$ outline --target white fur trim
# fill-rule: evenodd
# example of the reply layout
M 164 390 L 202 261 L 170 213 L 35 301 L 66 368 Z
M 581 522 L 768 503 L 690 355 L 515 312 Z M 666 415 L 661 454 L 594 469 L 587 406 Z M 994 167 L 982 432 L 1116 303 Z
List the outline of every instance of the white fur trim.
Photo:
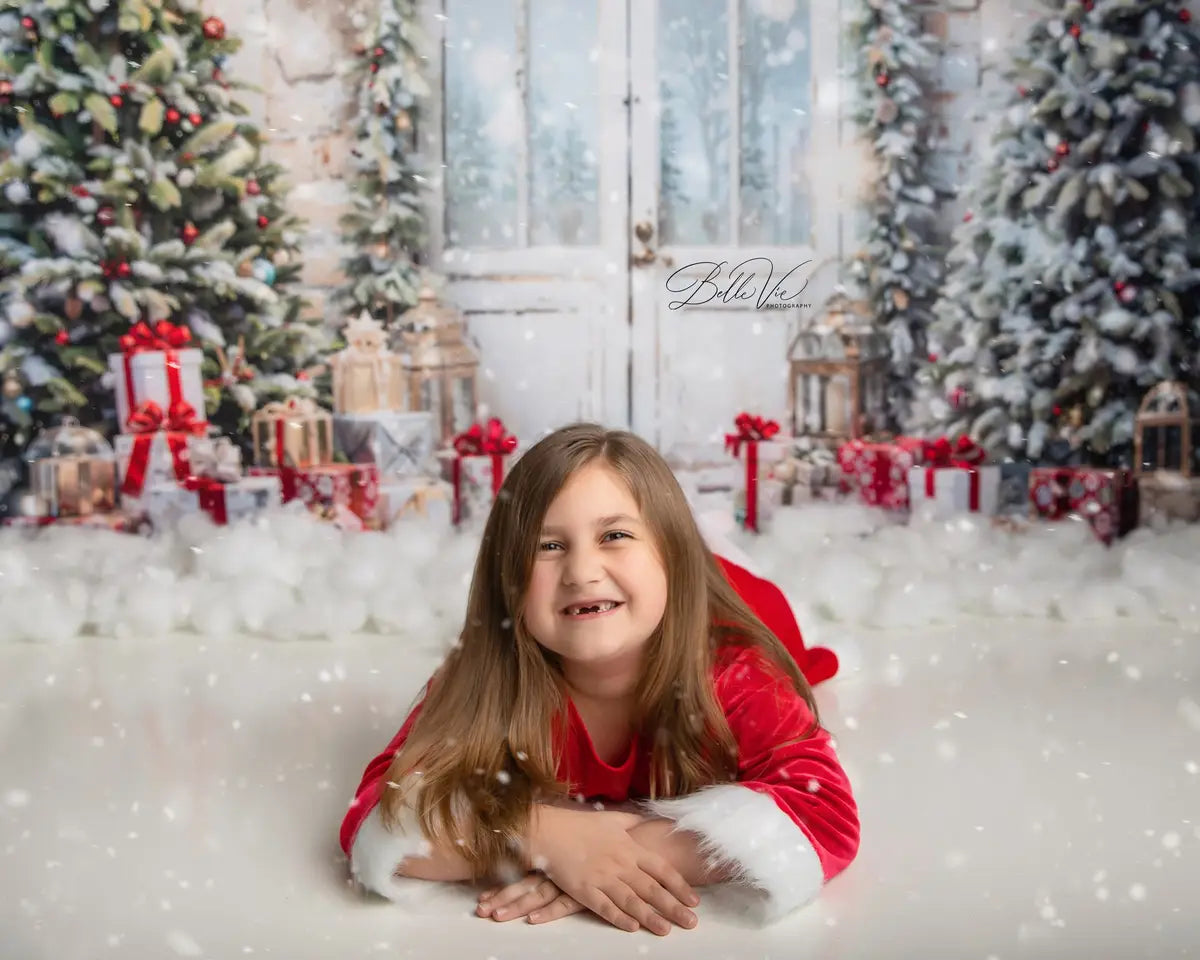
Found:
M 389 832 L 383 825 L 380 807 L 378 803 L 360 826 L 351 848 L 350 871 L 355 880 L 367 889 L 396 902 L 407 899 L 422 886 L 428 886 L 427 882 L 396 876 L 396 869 L 408 857 L 425 857 L 431 853 L 431 846 L 422 833 L 415 813 L 406 807 L 396 832 Z
M 735 879 L 756 888 L 762 895 L 751 908 L 761 922 L 770 923 L 814 900 L 824 885 L 824 872 L 819 856 L 807 835 L 780 807 L 771 795 L 737 784 L 723 784 L 705 788 L 684 797 L 645 802 L 645 806 L 653 815 L 676 821 L 675 831 L 688 831 L 698 836 L 709 867 L 725 866 L 736 869 Z

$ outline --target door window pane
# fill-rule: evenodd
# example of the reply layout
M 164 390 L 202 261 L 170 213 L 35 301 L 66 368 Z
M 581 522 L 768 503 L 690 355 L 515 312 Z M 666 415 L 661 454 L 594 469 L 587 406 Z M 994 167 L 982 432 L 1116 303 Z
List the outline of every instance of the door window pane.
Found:
M 742 243 L 774 245 L 806 244 L 811 241 L 811 191 L 808 170 L 812 132 L 810 15 L 809 0 L 741 0 L 740 65 L 740 197 L 739 238 Z
M 445 0 L 445 159 L 446 233 L 449 246 L 512 247 L 516 242 L 518 147 L 523 134 L 517 75 L 516 17 L 518 0 Z
M 599 81 L 600 52 L 597 45 L 598 17 L 597 3 L 582 0 L 531 0 L 529 30 L 531 223 L 530 238 L 532 245 L 567 245 L 599 243 L 598 177 Z
M 730 241 L 730 193 L 729 146 L 731 121 L 729 71 L 729 22 L 726 0 L 659 0 L 657 44 L 660 105 L 659 231 L 664 243 L 712 244 Z

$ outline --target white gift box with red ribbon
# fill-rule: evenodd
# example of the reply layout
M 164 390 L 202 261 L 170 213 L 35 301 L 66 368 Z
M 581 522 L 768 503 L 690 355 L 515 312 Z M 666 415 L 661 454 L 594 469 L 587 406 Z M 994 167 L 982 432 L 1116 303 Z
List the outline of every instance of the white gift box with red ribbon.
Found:
M 997 515 L 1000 501 L 1001 471 L 1000 466 L 973 466 L 929 467 L 918 466 L 909 468 L 908 481 L 910 506 L 914 515 L 944 520 L 966 513 L 976 513 L 987 516 Z

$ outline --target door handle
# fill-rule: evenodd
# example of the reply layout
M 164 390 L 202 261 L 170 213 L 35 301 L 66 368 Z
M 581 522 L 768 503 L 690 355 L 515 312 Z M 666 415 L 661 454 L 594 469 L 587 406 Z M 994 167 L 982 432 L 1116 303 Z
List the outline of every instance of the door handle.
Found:
M 648 244 L 654 234 L 654 226 L 649 220 L 638 221 L 634 228 L 634 234 L 643 247 L 642 251 L 631 254 L 630 262 L 632 267 L 645 267 L 659 260 L 659 254 Z M 673 266 L 673 259 L 667 255 L 662 255 L 661 262 L 668 267 Z

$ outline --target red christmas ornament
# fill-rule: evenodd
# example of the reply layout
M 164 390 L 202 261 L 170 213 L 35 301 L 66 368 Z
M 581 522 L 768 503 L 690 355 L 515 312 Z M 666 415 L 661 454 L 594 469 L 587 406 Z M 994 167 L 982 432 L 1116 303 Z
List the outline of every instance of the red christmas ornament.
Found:
M 192 125 L 196 127 L 200 126 L 203 121 L 203 116 L 197 112 L 195 113 L 191 113 L 188 118 Z
M 182 163 L 187 164 L 194 162 L 195 158 L 194 154 L 190 152 L 185 152 L 180 158 Z
M 938 360 L 938 356 L 936 353 L 930 352 L 927 357 L 928 362 L 932 363 L 936 363 Z
M 214 41 L 218 41 L 224 38 L 225 34 L 225 25 L 221 19 L 216 17 L 210 17 L 203 22 L 203 33 L 206 39 Z
M 1063 141 L 1057 145 L 1056 150 L 1057 154 L 1061 157 L 1067 156 L 1070 152 L 1070 147 L 1068 143 Z
M 309 380 L 310 376 L 309 372 L 306 370 L 302 370 L 296 373 L 296 379 L 303 382 Z
M 960 409 L 965 403 L 967 395 L 967 391 L 963 387 L 959 386 L 954 388 L 950 393 L 948 397 L 948 401 L 953 409 Z
M 1117 280 L 1113 285 L 1114 291 L 1119 294 L 1126 288 L 1127 284 L 1123 281 Z
M 876 75 L 875 81 L 878 86 L 885 89 L 890 83 L 890 76 L 885 72 Z
M 1018 94 L 1023 98 L 1028 95 L 1028 90 L 1023 84 L 1017 87 Z
M 251 179 L 247 182 L 246 187 L 247 194 L 251 196 L 258 196 L 261 192 L 261 188 L 259 184 L 256 180 Z
M 180 122 L 182 115 L 176 108 L 169 108 L 166 113 L 166 119 L 169 124 L 177 124 Z
M 1094 6 L 1094 0 L 1085 0 L 1083 5 L 1086 12 L 1091 12 Z
M 31 30 L 35 28 L 36 24 L 33 18 L 28 16 L 22 17 L 21 24 L 25 30 Z
M 1059 163 L 1057 159 L 1052 157 L 1047 163 L 1047 169 L 1051 172 L 1055 172 L 1059 167 Z
M 266 229 L 270 222 L 268 216 L 262 215 L 257 218 L 257 222 L 258 226 L 262 229 Z
M 1081 28 L 1079 24 L 1072 24 L 1069 31 L 1072 37 L 1077 38 L 1081 35 Z
M 371 73 L 376 73 L 379 69 L 379 64 L 375 62 L 372 62 L 369 68 Z
M 967 211 L 963 217 L 963 222 L 971 222 L 974 216 L 972 211 Z
M 71 192 L 78 198 L 86 198 L 90 196 L 90 194 L 86 187 L 78 185 L 71 188 Z
M 1180 21 L 1186 24 L 1190 22 L 1192 18 L 1191 13 L 1188 9 L 1180 9 L 1179 16 Z
M 0 79 L 0 100 L 6 100 L 11 97 L 14 89 L 11 79 Z
M 1060 416 L 1062 412 L 1062 408 L 1056 404 L 1053 408 L 1052 412 L 1054 416 Z
M 115 222 L 115 209 L 109 206 L 105 206 L 99 208 L 96 214 L 96 220 L 102 226 L 107 227 L 112 226 Z
M 127 82 L 120 83 L 120 93 L 125 94 L 131 92 L 132 88 L 131 84 Z
M 199 235 L 199 230 L 193 223 L 189 222 L 182 228 L 182 238 L 185 244 L 190 246 L 196 240 Z
M 68 344 L 70 341 L 70 334 L 64 329 L 60 329 L 55 335 L 55 342 L 60 346 Z
M 126 279 L 131 276 L 132 271 L 131 265 L 126 261 L 122 261 L 117 264 L 116 269 L 117 276 L 123 279 Z
M 378 58 L 383 56 L 385 51 L 382 47 L 376 47 L 374 51 L 374 56 Z
M 123 98 L 119 95 L 114 94 L 109 98 L 111 103 L 113 107 L 118 108 L 123 107 Z

